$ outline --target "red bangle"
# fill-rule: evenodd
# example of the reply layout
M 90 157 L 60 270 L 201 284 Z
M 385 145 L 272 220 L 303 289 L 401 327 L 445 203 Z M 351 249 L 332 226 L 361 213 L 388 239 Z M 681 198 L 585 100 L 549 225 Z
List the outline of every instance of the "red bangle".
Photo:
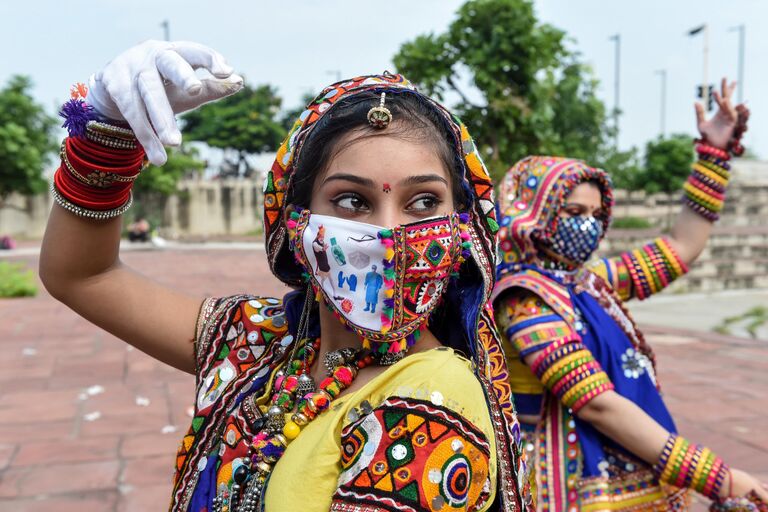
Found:
M 714 189 L 705 184 L 705 183 L 694 176 L 690 175 L 687 181 L 693 186 L 699 190 L 712 197 L 723 202 L 727 196 L 725 194 Z
M 66 141 L 70 150 L 75 151 L 85 160 L 102 162 L 106 164 L 119 164 L 119 166 L 141 160 L 146 156 L 142 148 L 131 149 L 120 149 L 110 148 L 86 139 L 75 138 L 69 137 Z
M 724 160 L 730 160 L 730 154 L 726 151 L 704 143 L 697 143 L 696 146 L 696 152 L 702 154 L 707 154 L 719 159 Z
M 109 189 L 100 190 L 93 187 L 83 186 L 71 175 L 60 167 L 54 175 L 54 184 L 61 195 L 70 202 L 78 206 L 93 210 L 108 210 L 119 207 L 127 201 L 130 195 L 131 187 L 131 183 L 118 187 L 113 187 Z
M 81 150 L 85 147 L 78 145 L 72 138 L 68 138 L 65 142 L 65 155 L 61 155 L 67 158 L 72 166 L 79 171 L 86 174 L 93 170 L 118 174 L 134 174 L 142 169 L 144 161 L 143 152 L 130 151 L 134 154 L 126 158 L 121 155 L 117 155 L 109 161 L 104 158 L 99 158 L 94 155 L 83 154 Z

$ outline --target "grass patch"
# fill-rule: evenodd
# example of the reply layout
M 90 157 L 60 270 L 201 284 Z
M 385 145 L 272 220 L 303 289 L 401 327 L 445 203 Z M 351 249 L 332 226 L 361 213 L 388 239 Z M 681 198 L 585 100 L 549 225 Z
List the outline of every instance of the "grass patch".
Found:
M 654 227 L 654 226 L 651 222 L 644 218 L 636 217 L 624 217 L 622 218 L 616 218 L 612 223 L 611 227 L 619 229 L 646 229 Z
M 743 323 L 744 328 L 753 339 L 757 339 L 757 330 L 762 326 L 768 322 L 768 308 L 764 306 L 756 306 L 742 314 L 724 319 L 721 324 L 715 327 L 713 331 L 723 334 L 731 334 L 731 329 L 734 323 Z
M 4 261 L 0 261 L 0 298 L 6 298 L 35 296 L 37 293 L 37 287 L 35 281 L 35 275 L 32 270 L 26 269 L 22 264 L 12 264 Z

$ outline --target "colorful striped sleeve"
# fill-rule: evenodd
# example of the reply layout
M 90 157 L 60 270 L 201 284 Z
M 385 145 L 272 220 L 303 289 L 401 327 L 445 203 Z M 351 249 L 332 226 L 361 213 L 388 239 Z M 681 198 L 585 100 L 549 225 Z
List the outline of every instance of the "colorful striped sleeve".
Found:
M 500 331 L 508 339 L 512 346 L 522 357 L 545 348 L 558 340 L 576 340 L 580 339 L 577 333 L 549 306 L 538 296 L 530 292 L 521 290 L 508 294 L 504 299 L 497 302 L 496 313 L 496 320 Z
M 628 300 L 632 298 L 644 299 L 664 289 L 676 279 L 688 272 L 688 267 L 679 257 L 667 238 L 661 237 L 635 250 L 624 252 L 620 256 L 600 259 L 589 267 L 591 271 L 600 276 L 610 284 L 622 300 Z
M 601 394 L 614 389 L 613 384 L 598 362 L 594 358 L 590 350 L 579 341 L 561 341 L 550 344 L 536 359 L 530 367 L 548 390 L 558 397 L 561 403 L 576 413 L 589 402 Z

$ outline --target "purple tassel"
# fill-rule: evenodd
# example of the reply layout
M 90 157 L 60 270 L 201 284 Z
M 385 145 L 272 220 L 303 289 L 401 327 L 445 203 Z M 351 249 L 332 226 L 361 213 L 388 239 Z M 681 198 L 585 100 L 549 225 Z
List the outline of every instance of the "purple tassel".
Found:
M 62 127 L 67 129 L 70 136 L 83 138 L 85 136 L 87 123 L 92 120 L 96 120 L 96 114 L 94 108 L 80 99 L 70 99 L 62 105 L 59 116 L 65 119 Z
M 467 224 L 468 223 L 470 219 L 470 215 L 468 213 L 464 212 L 463 212 L 459 214 L 459 215 L 460 222 L 463 224 Z
M 393 308 L 394 306 L 394 300 L 393 298 L 389 298 L 384 300 L 384 306 L 389 308 Z
M 261 449 L 262 456 L 265 458 L 273 458 L 278 459 L 283 455 L 284 449 L 280 447 L 274 445 L 269 443 Z

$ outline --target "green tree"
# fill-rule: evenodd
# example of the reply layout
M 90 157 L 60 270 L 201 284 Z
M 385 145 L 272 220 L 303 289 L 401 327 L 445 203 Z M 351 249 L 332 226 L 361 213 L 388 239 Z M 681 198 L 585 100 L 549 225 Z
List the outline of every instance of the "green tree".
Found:
M 47 184 L 43 172 L 50 156 L 57 146 L 57 138 L 55 132 L 56 120 L 44 112 L 43 107 L 36 103 L 29 93 L 33 83 L 28 77 L 16 75 L 10 78 L 7 84 L 0 92 L 0 207 L 12 192 L 29 195 L 45 191 Z
M 194 147 L 183 145 L 178 148 L 166 148 L 169 160 L 162 166 L 149 165 L 135 182 L 133 189 L 135 204 L 132 213 L 134 218 L 146 217 L 154 227 L 162 224 L 162 215 L 168 196 L 177 192 L 178 183 L 181 179 L 193 176 L 205 169 L 206 163 L 199 158 L 199 151 Z
M 246 158 L 248 154 L 257 154 L 275 150 L 285 134 L 278 115 L 280 110 L 281 100 L 274 88 L 268 85 L 262 85 L 255 87 L 246 86 L 238 93 L 219 101 L 205 105 L 182 116 L 185 136 L 192 140 L 202 141 L 213 147 L 237 151 L 237 162 L 225 162 L 222 174 L 231 174 L 247 176 L 253 172 L 248 165 Z
M 649 194 L 662 192 L 669 194 L 680 190 L 690 171 L 694 158 L 694 152 L 691 136 L 683 134 L 676 134 L 666 138 L 660 138 L 648 142 L 646 146 L 644 164 L 638 185 Z
M 166 148 L 169 160 L 161 167 L 150 165 L 142 171 L 141 176 L 135 182 L 133 192 L 139 194 L 155 194 L 166 196 L 173 194 L 177 189 L 178 182 L 183 178 L 192 176 L 205 168 L 206 163 L 199 159 L 199 151 L 193 147 L 184 145 L 178 148 Z
M 452 108 L 467 125 L 474 137 L 494 177 L 498 178 L 514 162 L 528 154 L 556 154 L 596 161 L 604 144 L 606 128 L 606 109 L 595 93 L 597 83 L 590 69 L 580 62 L 578 55 L 566 49 L 564 32 L 536 20 L 531 0 L 469 0 L 459 10 L 445 33 L 422 35 L 404 44 L 393 60 L 396 67 L 428 93 L 443 101 L 452 96 L 459 100 Z

